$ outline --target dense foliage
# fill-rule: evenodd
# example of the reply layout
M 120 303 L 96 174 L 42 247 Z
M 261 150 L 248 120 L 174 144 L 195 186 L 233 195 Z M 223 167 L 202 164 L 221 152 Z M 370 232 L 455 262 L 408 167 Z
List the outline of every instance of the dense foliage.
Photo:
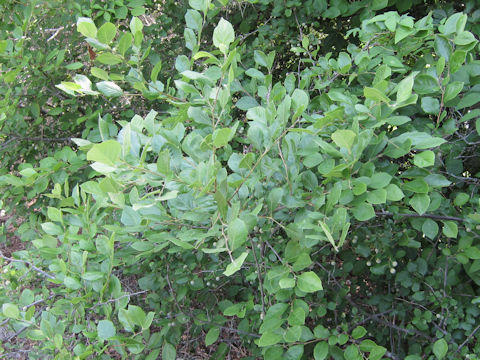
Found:
M 374 0 L 348 1 L 305 0 L 73 1 L 0 1 L 0 155 L 1 221 L 0 358 L 111 359 L 241 358 L 250 359 L 479 359 L 480 350 L 480 195 L 480 117 L 479 2 Z

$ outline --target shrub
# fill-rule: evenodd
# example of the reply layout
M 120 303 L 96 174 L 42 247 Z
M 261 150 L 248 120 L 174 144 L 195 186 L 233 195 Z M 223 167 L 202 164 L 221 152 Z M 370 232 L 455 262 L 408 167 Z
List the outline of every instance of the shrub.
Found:
M 25 337 L 44 343 L 38 356 L 89 358 L 129 357 L 174 359 L 183 334 L 199 335 L 212 356 L 222 358 L 229 352 L 227 334 L 248 349 L 250 358 L 281 359 L 447 359 L 477 358 L 480 269 L 477 155 L 478 81 L 480 76 L 475 25 L 462 12 L 452 12 L 440 20 L 441 10 L 417 18 L 387 8 L 387 1 L 367 1 L 369 8 L 344 2 L 329 7 L 322 1 L 307 2 L 298 12 L 309 18 L 315 9 L 333 21 L 352 19 L 353 25 L 342 37 L 345 45 L 325 54 L 315 29 L 305 35 L 298 21 L 299 43 L 279 55 L 261 34 L 249 44 L 260 46 L 251 52 L 234 29 L 235 7 L 273 8 L 291 28 L 299 4 L 268 1 L 214 4 L 207 0 L 190 0 L 185 16 L 184 41 L 189 53 L 176 56 L 174 72 L 151 54 L 151 32 L 138 17 L 116 23 L 98 23 L 99 16 L 79 17 L 75 25 L 95 54 L 95 66 L 56 85 L 74 100 L 123 104 L 139 97 L 137 114 L 94 114 L 99 123 L 86 137 L 73 139 L 79 151 L 63 150 L 54 156 L 91 165 L 81 173 L 71 170 L 78 180 L 52 176 L 55 185 L 48 189 L 44 217 L 33 215 L 27 232 L 33 249 L 17 252 L 14 259 L 6 256 L 2 312 L 13 332 L 9 339 Z M 21 165 L 18 174 L 6 173 L 0 181 L 22 195 L 43 171 L 56 172 L 59 165 L 50 159 L 37 167 Z

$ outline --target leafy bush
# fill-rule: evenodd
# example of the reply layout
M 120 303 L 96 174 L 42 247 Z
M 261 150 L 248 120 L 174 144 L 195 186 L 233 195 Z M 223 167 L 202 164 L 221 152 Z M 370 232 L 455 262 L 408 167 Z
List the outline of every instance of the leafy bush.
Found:
M 78 66 L 79 73 L 59 79 L 56 88 L 66 93 L 73 112 L 79 103 L 90 107 L 89 124 L 72 139 L 78 149 L 64 148 L 37 163 L 11 164 L 0 179 L 10 205 L 43 193 L 42 208 L 16 231 L 31 247 L 3 257 L 2 324 L 10 328 L 4 352 L 15 353 L 25 338 L 39 343 L 33 358 L 103 358 L 174 359 L 183 335 L 199 337 L 212 358 L 226 358 L 231 340 L 247 349 L 249 358 L 282 359 L 478 359 L 480 267 L 478 169 L 480 68 L 474 2 L 465 3 L 465 14 L 449 6 L 429 12 L 418 2 L 381 1 L 341 2 L 328 6 L 326 1 L 257 1 L 241 2 L 189 0 L 182 29 L 186 55 L 175 45 L 167 50 L 177 58 L 163 61 L 155 49 L 165 38 L 153 38 L 157 24 L 147 27 L 137 15 L 160 10 L 142 1 L 77 7 L 76 30 L 90 46 L 92 64 Z M 310 19 L 320 13 L 329 26 L 338 21 L 343 32 L 323 31 Z M 327 34 L 341 38 L 337 48 L 327 53 L 320 39 Z M 11 65 L 13 40 L 6 40 L 3 52 Z M 117 7 L 125 6 L 133 17 L 118 16 Z M 268 34 L 267 20 L 280 30 Z M 259 30 L 256 38 L 250 41 L 249 32 Z M 248 8 L 260 9 L 257 18 Z M 236 9 L 246 10 L 242 19 Z M 271 10 L 274 20 L 264 17 Z

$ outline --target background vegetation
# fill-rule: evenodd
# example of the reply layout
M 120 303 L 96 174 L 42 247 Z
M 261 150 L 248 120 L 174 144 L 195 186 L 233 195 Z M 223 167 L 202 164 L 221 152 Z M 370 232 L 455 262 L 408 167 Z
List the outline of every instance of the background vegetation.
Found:
M 479 173 L 480 117 L 479 2 L 404 0 L 262 0 L 0 1 L 0 259 L 1 267 L 0 358 L 59 359 L 237 359 L 479 359 L 480 350 L 480 250 Z

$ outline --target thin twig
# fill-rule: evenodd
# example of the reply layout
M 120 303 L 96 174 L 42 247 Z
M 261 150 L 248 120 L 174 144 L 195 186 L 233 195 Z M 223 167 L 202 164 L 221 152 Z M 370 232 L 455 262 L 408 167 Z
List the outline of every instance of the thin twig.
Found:
M 59 33 L 60 31 L 64 29 L 64 26 L 62 26 L 56 29 L 49 29 L 51 30 L 55 30 L 54 34 L 47 39 L 46 42 L 48 42 L 55 38 Z
M 20 262 L 26 264 L 27 264 L 33 269 L 44 276 L 50 279 L 55 279 L 55 276 L 52 275 L 42 270 L 31 263 L 31 262 L 23 260 L 15 259 L 4 256 L 2 252 L 0 250 L 0 257 L 5 260 L 12 262 Z
M 261 295 L 262 309 L 262 314 L 265 315 L 265 304 L 263 287 L 263 283 L 262 279 L 260 266 L 256 255 L 254 243 L 252 238 L 250 238 L 252 249 L 252 251 L 256 265 L 258 274 L 259 284 L 260 291 Z
M 457 349 L 455 352 L 456 353 L 460 351 L 468 342 L 475 334 L 480 328 L 480 325 L 478 325 L 467 338 Z
M 459 222 L 465 222 L 465 219 L 451 216 L 447 216 L 432 214 L 424 214 L 420 215 L 415 213 L 399 213 L 395 214 L 390 212 L 383 211 L 381 212 L 376 212 L 375 215 L 378 216 L 385 216 L 392 217 L 394 216 L 407 217 L 428 218 L 436 220 L 447 220 Z
M 121 296 L 117 298 L 107 300 L 107 301 L 100 303 L 94 305 L 91 309 L 92 310 L 96 308 L 97 307 L 113 302 L 117 301 L 123 298 L 128 297 L 134 296 L 146 293 L 148 292 L 148 290 L 145 290 L 136 292 L 132 293 L 128 293 Z
M 240 189 L 257 167 L 265 156 L 269 153 L 273 146 L 274 145 L 279 141 L 292 129 L 293 129 L 300 120 L 300 116 L 291 126 L 284 130 L 280 136 L 270 145 L 266 148 L 264 152 L 262 153 L 257 161 L 250 170 L 247 174 L 242 180 L 242 181 L 233 194 L 227 201 L 231 201 L 233 197 L 235 197 L 240 190 Z

